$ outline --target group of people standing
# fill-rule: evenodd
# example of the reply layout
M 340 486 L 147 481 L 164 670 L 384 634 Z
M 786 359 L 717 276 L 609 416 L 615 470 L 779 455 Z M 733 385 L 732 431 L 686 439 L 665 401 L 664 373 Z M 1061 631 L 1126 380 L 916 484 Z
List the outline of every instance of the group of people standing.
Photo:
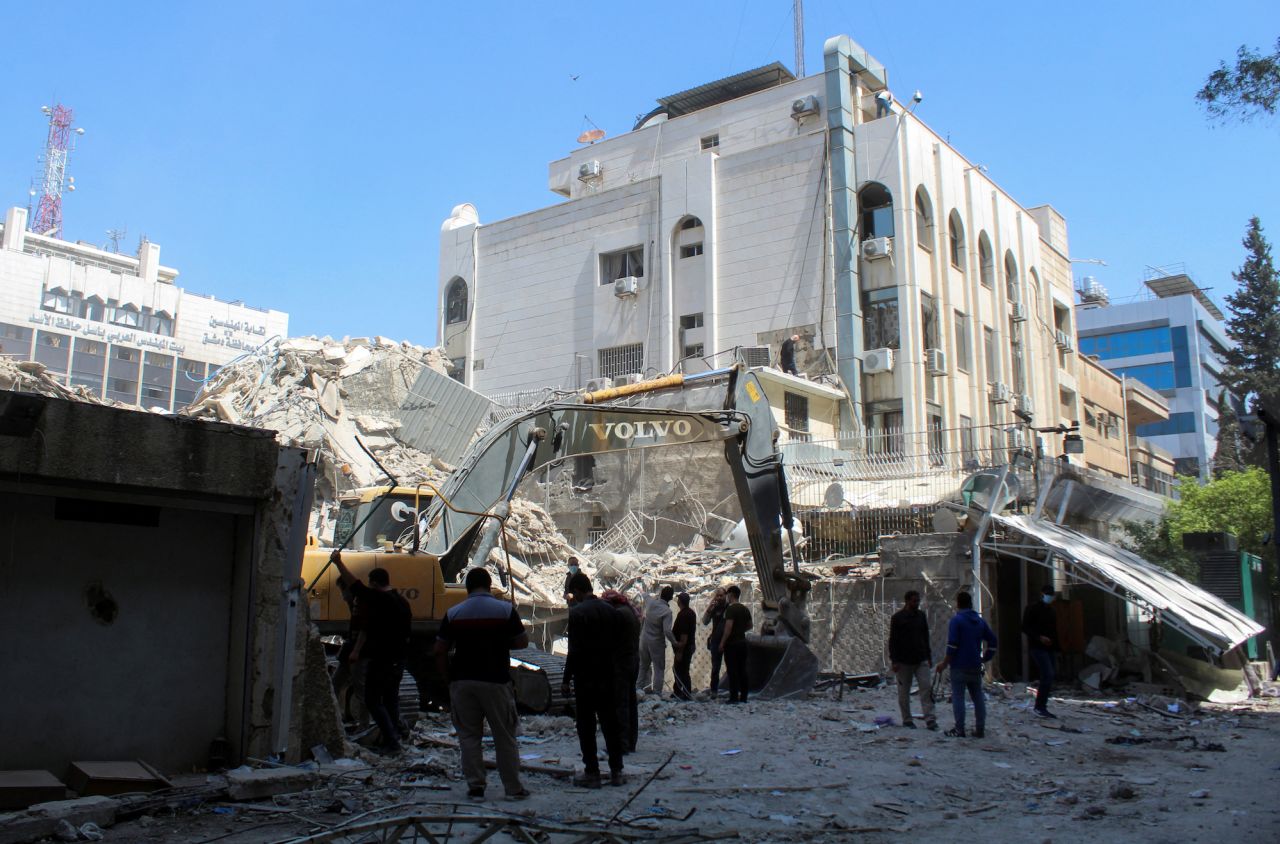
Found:
M 934 665 L 927 618 L 921 609 L 919 592 L 912 590 L 905 594 L 903 607 L 891 617 L 888 647 L 891 668 L 897 683 L 899 708 L 904 728 L 916 728 L 909 699 L 913 681 L 917 686 L 927 729 L 938 730 L 933 699 L 933 675 L 950 669 L 954 726 L 945 732 L 947 736 L 984 738 L 986 714 L 983 678 L 985 667 L 997 654 L 998 639 L 988 624 L 974 609 L 972 595 L 967 591 L 958 592 L 955 599 L 957 610 L 949 622 L 945 657 Z M 1056 614 L 1053 608 L 1054 589 L 1045 585 L 1041 595 L 1025 609 L 1021 630 L 1027 637 L 1030 655 L 1039 675 L 1034 711 L 1040 718 L 1057 718 L 1047 708 L 1055 677 L 1054 665 L 1058 642 Z M 966 697 L 973 703 L 974 725 L 971 733 L 966 731 Z

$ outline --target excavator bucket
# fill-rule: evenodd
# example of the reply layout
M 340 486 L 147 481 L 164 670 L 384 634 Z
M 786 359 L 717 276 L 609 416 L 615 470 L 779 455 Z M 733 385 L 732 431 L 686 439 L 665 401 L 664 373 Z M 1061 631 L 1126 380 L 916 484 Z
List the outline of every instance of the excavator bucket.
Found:
M 763 700 L 801 697 L 814 688 L 819 671 L 818 659 L 803 641 L 793 636 L 749 634 L 747 670 L 749 693 Z

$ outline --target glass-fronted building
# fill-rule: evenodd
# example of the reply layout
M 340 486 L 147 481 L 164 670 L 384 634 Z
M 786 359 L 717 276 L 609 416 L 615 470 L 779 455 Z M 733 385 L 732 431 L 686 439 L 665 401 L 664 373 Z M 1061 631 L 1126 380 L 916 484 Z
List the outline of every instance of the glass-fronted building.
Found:
M 97 396 L 150 409 L 177 410 L 192 401 L 207 378 L 222 365 L 274 336 L 288 336 L 288 314 L 194 294 L 176 286 L 177 270 L 159 264 L 160 246 L 144 241 L 135 257 L 26 232 L 26 209 L 11 208 L 0 231 L 0 355 L 13 361 L 33 360 L 45 365 L 48 374 L 68 385 L 85 388 Z
M 1218 424 L 1216 404 L 1222 388 L 1220 376 L 1224 366 L 1223 354 L 1232 342 L 1225 336 L 1222 312 L 1186 274 L 1178 274 L 1147 280 L 1148 298 L 1117 304 L 1085 301 L 1077 306 L 1079 354 L 1093 356 L 1111 372 L 1140 382 L 1162 394 L 1170 403 L 1169 419 L 1138 426 L 1134 433 L 1173 453 L 1176 473 L 1207 479 L 1212 467 Z

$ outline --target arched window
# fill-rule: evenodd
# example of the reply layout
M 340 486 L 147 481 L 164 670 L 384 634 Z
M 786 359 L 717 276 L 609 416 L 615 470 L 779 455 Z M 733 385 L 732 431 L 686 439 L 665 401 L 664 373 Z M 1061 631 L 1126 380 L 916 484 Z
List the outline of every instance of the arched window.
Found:
M 933 213 L 931 201 L 924 187 L 920 185 L 915 194 L 915 220 L 917 243 L 931 252 L 933 248 Z
M 990 241 L 986 232 L 982 231 L 979 236 L 978 245 L 980 269 L 980 281 L 983 286 L 992 288 L 994 284 L 994 258 Z
M 446 300 L 446 324 L 453 324 L 466 322 L 468 314 L 468 296 L 467 285 L 463 279 L 455 277 L 450 283 L 447 289 Z
M 1018 282 L 1018 272 L 1016 260 L 1011 251 L 1006 251 L 1004 262 L 1004 278 L 1006 286 L 1007 295 L 1009 302 L 1016 302 L 1020 301 L 1020 292 Z
M 680 223 L 678 227 L 679 230 L 685 230 L 702 227 L 703 225 L 702 221 L 697 216 L 686 216 Z
M 1040 281 L 1038 271 L 1033 267 L 1028 270 L 1030 286 L 1030 307 L 1035 310 L 1034 312 L 1038 313 L 1041 291 Z
M 873 182 L 867 184 L 859 191 L 858 198 L 861 231 L 860 240 L 894 236 L 892 197 L 885 185 Z
M 957 211 L 953 209 L 949 216 L 948 222 L 949 250 L 951 264 L 956 268 L 963 270 L 965 257 L 964 234 L 963 224 Z

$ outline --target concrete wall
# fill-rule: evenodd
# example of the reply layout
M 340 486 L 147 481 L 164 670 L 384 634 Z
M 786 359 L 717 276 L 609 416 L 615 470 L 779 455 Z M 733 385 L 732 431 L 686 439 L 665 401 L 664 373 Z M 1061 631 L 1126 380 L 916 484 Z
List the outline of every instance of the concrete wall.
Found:
M 267 432 L 5 392 L 0 393 L 0 500 L 11 524 L 10 539 L 0 553 L 0 592 L 10 599 L 4 627 L 12 693 L 0 697 L 0 746 L 5 747 L 5 767 L 45 768 L 60 776 L 72 760 L 142 758 L 172 772 L 205 765 L 213 738 L 228 738 L 234 758 L 299 748 L 301 741 L 277 716 L 290 714 L 305 633 L 286 587 L 298 579 L 312 479 L 302 450 L 279 447 Z

